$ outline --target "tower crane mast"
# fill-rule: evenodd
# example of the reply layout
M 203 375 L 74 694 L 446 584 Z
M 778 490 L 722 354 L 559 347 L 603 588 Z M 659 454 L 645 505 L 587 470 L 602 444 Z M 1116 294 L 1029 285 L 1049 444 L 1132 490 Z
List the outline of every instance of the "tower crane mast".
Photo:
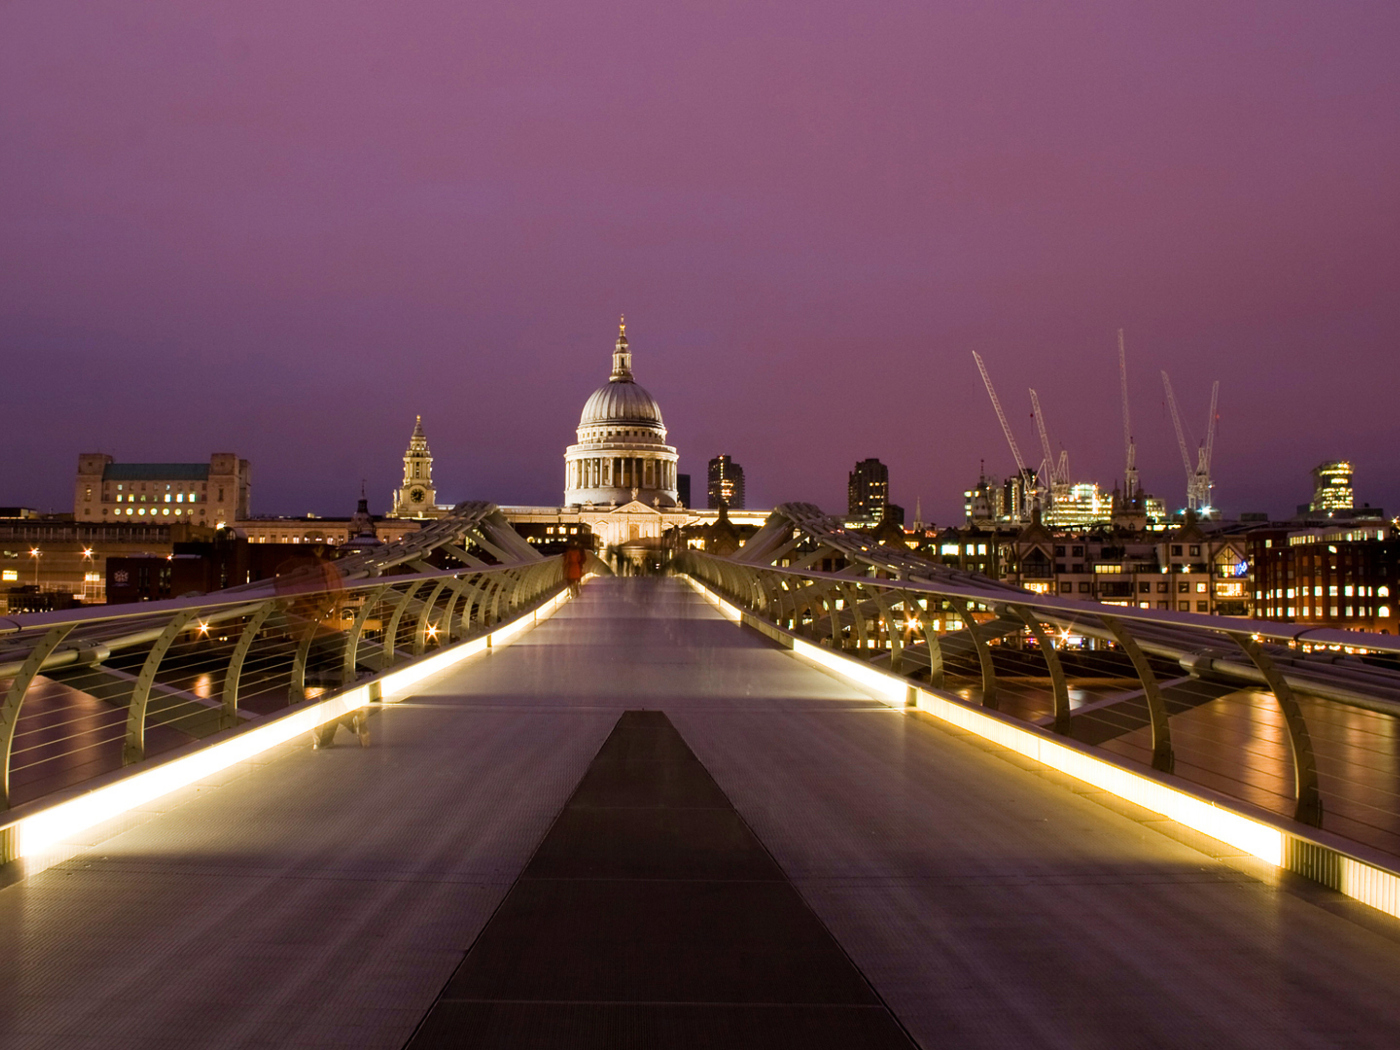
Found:
M 1042 409 L 1036 391 L 1032 388 L 1029 392 L 1044 456 L 1042 471 L 1047 481 L 1053 499 L 1060 499 L 1067 495 L 1069 484 L 1067 451 L 1062 451 L 1058 460 L 1054 458 Z
M 1120 371 L 1122 411 L 1126 461 L 1125 472 L 1125 498 L 1130 501 L 1135 497 L 1139 489 L 1138 471 L 1136 465 L 1136 452 L 1130 422 L 1129 402 L 1124 341 L 1124 331 L 1120 328 L 1117 333 Z
M 1025 491 L 1025 483 L 1029 473 L 999 400 L 981 355 L 974 351 L 973 355 L 994 409 L 1014 458 L 1019 474 L 1023 506 L 1016 508 L 1018 517 L 1029 517 L 1029 502 L 1031 494 Z
M 1208 423 L 1205 440 L 1199 451 L 1196 479 L 1198 500 L 1202 509 L 1209 510 L 1213 505 L 1213 483 L 1211 476 L 1214 440 L 1216 435 L 1219 381 L 1213 383 Z
M 1212 505 L 1213 484 L 1210 475 L 1216 429 L 1219 385 L 1218 379 L 1213 383 L 1208 423 L 1205 441 L 1200 445 L 1194 467 L 1191 457 L 1174 392 L 1168 374 L 1163 370 L 1162 375 L 1169 408 L 1175 429 L 1187 479 L 1187 508 L 1193 511 L 1208 511 Z

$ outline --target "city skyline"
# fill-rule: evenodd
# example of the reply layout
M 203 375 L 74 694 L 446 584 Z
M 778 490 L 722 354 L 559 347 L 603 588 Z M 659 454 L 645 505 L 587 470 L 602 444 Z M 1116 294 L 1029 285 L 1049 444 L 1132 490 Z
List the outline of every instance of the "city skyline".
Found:
M 1189 426 L 1202 429 L 1211 382 L 1221 380 L 1215 487 L 1224 510 L 1285 516 L 1309 497 L 1308 471 L 1335 457 L 1355 464 L 1358 500 L 1400 507 L 1400 467 L 1388 453 L 1396 378 L 1397 77 L 1389 53 L 1400 15 L 1386 7 L 1239 4 L 1190 18 L 1165 3 L 1115 10 L 989 6 L 975 14 L 892 7 L 879 21 L 837 5 L 811 5 L 797 34 L 780 8 L 752 10 L 733 23 L 691 9 L 593 14 L 561 6 L 537 26 L 485 7 L 464 24 L 455 5 L 422 5 L 411 20 L 352 7 L 327 48 L 317 12 L 190 11 L 157 2 L 135 23 L 115 4 L 75 10 L 63 3 L 5 13 L 0 43 L 7 196 L 0 204 L 0 345 L 6 357 L 10 442 L 0 470 L 4 500 L 62 510 L 75 455 L 100 450 L 127 461 L 197 459 L 233 447 L 252 462 L 259 511 L 322 514 L 353 505 L 362 478 L 382 494 L 399 475 L 404 430 L 419 413 L 433 434 L 443 497 L 551 503 L 578 398 L 592 386 L 616 314 L 628 312 L 649 386 L 663 402 L 687 474 L 727 448 L 748 468 L 751 506 L 800 499 L 838 510 L 847 465 L 873 455 L 891 467 L 893 501 L 952 522 L 981 462 L 1003 478 L 1014 470 L 969 355 L 984 355 L 1024 447 L 1034 443 L 1025 387 L 1037 388 L 1054 441 L 1069 450 L 1075 481 L 1121 478 L 1115 331 L 1124 328 L 1143 487 L 1178 507 L 1185 484 L 1157 373 L 1170 371 Z

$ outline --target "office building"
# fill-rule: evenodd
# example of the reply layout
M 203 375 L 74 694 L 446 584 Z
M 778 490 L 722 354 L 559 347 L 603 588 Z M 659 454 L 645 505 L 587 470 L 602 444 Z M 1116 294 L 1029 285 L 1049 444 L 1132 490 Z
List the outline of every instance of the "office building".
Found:
M 745 482 L 743 468 L 727 454 L 722 454 L 710 459 L 708 467 L 707 505 L 709 509 L 717 509 L 723 506 L 735 509 L 742 509 L 746 506 L 745 499 Z
M 1309 512 L 1330 514 L 1338 510 L 1351 510 L 1354 506 L 1354 495 L 1352 483 L 1352 465 L 1345 461 L 1327 461 L 1312 469 L 1314 490 Z
M 853 517 L 864 517 L 876 520 L 882 519 L 889 501 L 889 483 L 888 468 L 880 460 L 871 458 L 858 462 L 848 476 L 848 514 Z

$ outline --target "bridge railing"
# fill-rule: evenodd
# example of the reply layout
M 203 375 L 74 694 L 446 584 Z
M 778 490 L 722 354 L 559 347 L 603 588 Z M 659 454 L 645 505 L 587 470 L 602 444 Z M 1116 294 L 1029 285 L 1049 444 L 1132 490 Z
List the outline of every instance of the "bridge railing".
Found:
M 558 593 L 564 584 L 560 557 L 530 560 L 354 579 L 332 563 L 264 582 L 199 597 L 0 618 L 0 807 L 20 804 L 254 721 L 271 717 L 447 647 L 482 635 Z
M 905 677 L 919 685 L 1114 753 L 1115 759 L 1152 767 L 1312 825 L 1400 854 L 1400 638 L 1048 597 L 965 575 L 954 583 L 904 577 L 868 564 L 833 573 L 744 562 L 692 550 L 682 554 L 674 565 L 764 624 Z

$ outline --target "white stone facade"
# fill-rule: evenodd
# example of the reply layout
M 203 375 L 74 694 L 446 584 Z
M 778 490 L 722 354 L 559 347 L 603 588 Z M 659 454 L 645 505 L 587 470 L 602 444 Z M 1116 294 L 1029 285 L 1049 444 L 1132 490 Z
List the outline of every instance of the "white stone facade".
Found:
M 577 432 L 577 443 L 567 448 L 564 505 L 587 507 L 618 507 L 635 502 L 651 508 L 670 509 L 677 508 L 677 450 L 665 442 L 667 432 L 658 405 L 653 397 L 634 381 L 624 322 L 621 327 L 613 356 L 613 367 L 609 382 L 591 395 L 585 405 Z

